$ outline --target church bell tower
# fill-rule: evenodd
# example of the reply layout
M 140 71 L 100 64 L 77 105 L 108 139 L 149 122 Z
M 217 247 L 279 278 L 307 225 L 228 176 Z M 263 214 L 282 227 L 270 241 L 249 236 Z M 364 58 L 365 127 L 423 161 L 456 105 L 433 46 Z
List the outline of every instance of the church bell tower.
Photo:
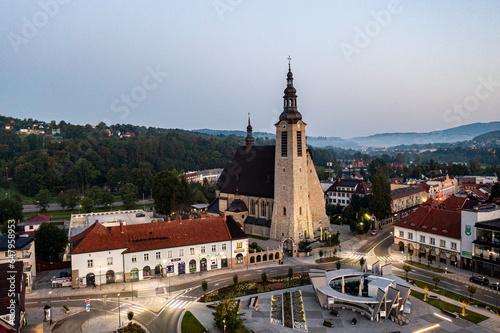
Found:
M 295 244 L 306 238 L 312 238 L 314 232 L 308 187 L 308 173 L 313 171 L 316 176 L 312 160 L 308 156 L 305 131 L 306 124 L 302 120 L 302 114 L 298 111 L 296 90 L 293 84 L 293 76 L 289 57 L 289 69 L 287 75 L 287 85 L 284 91 L 283 102 L 283 110 L 276 125 L 275 175 L 274 196 L 274 205 L 270 236 L 273 239 L 292 239 Z

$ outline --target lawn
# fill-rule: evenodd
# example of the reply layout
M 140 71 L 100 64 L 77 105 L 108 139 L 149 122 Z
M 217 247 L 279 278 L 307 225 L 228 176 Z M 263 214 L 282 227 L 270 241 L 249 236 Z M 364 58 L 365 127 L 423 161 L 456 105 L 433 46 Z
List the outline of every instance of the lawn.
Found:
M 429 291 L 449 298 L 458 301 L 461 295 L 457 293 L 444 289 L 440 288 L 434 289 L 434 284 L 429 283 L 425 283 L 425 282 L 413 279 L 409 279 L 414 281 L 416 286 L 423 289 L 426 284 L 429 288 Z M 485 306 L 491 307 L 491 305 L 485 303 L 477 300 L 476 301 L 473 297 L 471 304 L 472 305 L 477 305 L 477 304 Z M 405 278 L 401 276 L 401 278 L 403 278 L 404 279 Z M 467 296 L 469 295 L 464 295 Z
M 187 311 L 184 316 L 181 323 L 181 332 L 184 333 L 200 333 L 204 332 L 205 328 L 190 311 Z
M 426 302 L 436 308 L 440 309 L 444 309 L 448 311 L 457 313 L 462 314 L 462 307 L 458 306 L 448 303 L 438 299 L 430 299 L 428 298 Z M 467 308 L 470 306 L 466 306 L 466 316 L 462 317 L 460 314 L 460 318 L 464 319 L 473 323 L 476 324 L 488 319 L 490 318 L 469 310 Z M 411 290 L 411 295 L 421 300 L 425 299 L 424 298 L 424 294 L 414 290 Z

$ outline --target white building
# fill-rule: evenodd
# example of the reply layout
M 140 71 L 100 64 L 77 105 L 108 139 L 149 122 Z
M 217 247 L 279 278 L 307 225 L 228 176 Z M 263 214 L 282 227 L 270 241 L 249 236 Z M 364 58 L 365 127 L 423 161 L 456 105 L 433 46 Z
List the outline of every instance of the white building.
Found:
M 179 220 L 153 223 L 124 225 L 105 227 L 97 222 L 81 233 L 71 238 L 72 250 L 72 267 L 73 287 L 78 288 L 82 286 L 97 285 L 107 283 L 136 281 L 170 274 L 177 275 L 217 269 L 236 267 L 247 265 L 248 253 L 248 238 L 232 218 L 222 215 L 214 217 L 202 217 L 198 219 Z
M 444 200 L 453 195 L 459 193 L 459 187 L 458 180 L 454 178 L 450 178 L 447 174 L 446 177 L 435 178 L 425 183 L 420 183 L 419 186 L 423 187 L 428 193 L 428 198 L 431 198 L 435 200 L 441 199 Z M 423 185 L 426 184 L 427 186 Z
M 338 179 L 326 190 L 325 194 L 326 204 L 339 205 L 343 207 L 347 207 L 351 200 L 353 195 L 355 194 L 361 197 L 371 194 L 372 190 L 372 187 L 370 183 L 367 183 L 361 180 L 351 179 Z
M 13 252 L 9 252 L 8 236 L 0 236 L 0 264 L 10 262 L 11 259 L 23 262 L 23 270 L 26 280 L 26 291 L 31 293 L 32 284 L 36 276 L 35 242 L 34 237 L 23 236 L 16 238 L 14 245 L 14 249 L 9 249 Z
M 461 250 L 461 214 L 460 212 L 428 207 L 419 207 L 415 212 L 403 218 L 394 224 L 394 242 L 396 250 L 403 251 L 414 257 L 415 261 L 420 252 L 425 259 L 431 254 L 433 262 L 436 262 L 448 265 L 460 266 Z

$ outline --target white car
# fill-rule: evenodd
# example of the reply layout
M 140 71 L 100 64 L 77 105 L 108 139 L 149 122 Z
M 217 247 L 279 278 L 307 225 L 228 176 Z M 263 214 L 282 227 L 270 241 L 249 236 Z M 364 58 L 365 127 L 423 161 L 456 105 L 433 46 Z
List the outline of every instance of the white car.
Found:
M 376 234 L 378 233 L 377 230 L 372 230 L 371 233 L 372 236 L 378 235 Z

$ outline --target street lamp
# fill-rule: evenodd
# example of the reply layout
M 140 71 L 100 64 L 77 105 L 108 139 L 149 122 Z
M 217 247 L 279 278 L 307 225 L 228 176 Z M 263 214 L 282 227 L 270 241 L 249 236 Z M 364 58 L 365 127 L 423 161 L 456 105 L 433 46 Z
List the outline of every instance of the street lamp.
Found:
M 49 306 L 51 306 L 51 298 L 52 290 L 50 290 L 49 293 Z M 50 324 L 52 324 L 52 309 L 50 309 Z
M 119 311 L 119 324 L 118 328 L 120 328 L 121 324 L 121 314 L 120 299 L 120 293 L 117 294 L 118 299 Z

